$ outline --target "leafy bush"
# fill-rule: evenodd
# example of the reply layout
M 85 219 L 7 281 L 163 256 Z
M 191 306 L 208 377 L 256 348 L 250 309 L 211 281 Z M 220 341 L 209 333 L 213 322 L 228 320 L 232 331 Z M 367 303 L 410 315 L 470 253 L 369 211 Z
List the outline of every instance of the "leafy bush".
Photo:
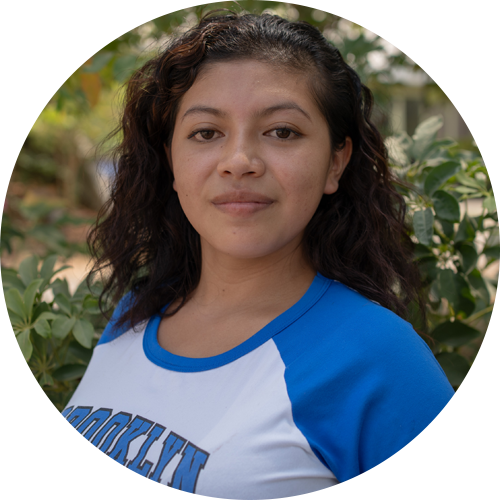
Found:
M 416 244 L 416 257 L 423 276 L 428 307 L 429 332 L 433 340 L 429 342 L 434 353 L 454 387 L 458 387 L 467 373 L 479 347 L 491 314 L 493 299 L 498 283 L 498 273 L 493 267 L 500 255 L 498 217 L 490 181 L 484 163 L 478 152 L 459 150 L 455 142 L 449 139 L 437 140 L 437 133 L 442 126 L 442 118 L 433 117 L 420 124 L 411 138 L 404 134 L 389 138 L 387 144 L 392 159 L 394 172 L 412 186 L 402 190 L 408 206 L 414 232 L 412 236 Z M 478 212 L 474 217 L 468 204 L 472 199 Z M 416 324 L 417 329 L 425 326 Z
M 10 269 L 2 269 L 2 279 L 5 292 L 5 298 L 12 326 L 21 350 L 35 377 L 55 406 L 62 411 L 84 373 L 105 322 L 98 307 L 96 295 L 99 291 L 99 285 L 94 285 L 91 291 L 84 280 L 73 294 L 70 293 L 67 281 L 53 277 L 68 266 L 53 270 L 58 256 L 52 254 L 39 265 L 39 259 L 33 255 L 22 261 L 18 270 Z
M 23 239 L 30 239 L 36 242 L 37 246 L 42 247 L 41 251 L 43 255 L 55 253 L 61 256 L 68 257 L 76 253 L 88 253 L 86 244 L 79 242 L 77 243 L 69 241 L 64 232 L 64 229 L 69 226 L 75 227 L 94 222 L 85 218 L 73 216 L 65 207 L 59 207 L 49 203 L 45 199 L 32 204 L 26 204 L 21 202 L 15 203 L 15 208 L 19 216 L 23 220 L 22 228 L 18 226 L 16 230 L 16 234 L 12 234 L 11 237 L 17 236 Z M 12 231 L 14 224 L 12 220 L 8 218 L 2 223 L 2 242 L 4 242 L 3 232 L 4 228 L 8 228 Z M 8 235 L 6 234 L 4 239 L 8 241 Z

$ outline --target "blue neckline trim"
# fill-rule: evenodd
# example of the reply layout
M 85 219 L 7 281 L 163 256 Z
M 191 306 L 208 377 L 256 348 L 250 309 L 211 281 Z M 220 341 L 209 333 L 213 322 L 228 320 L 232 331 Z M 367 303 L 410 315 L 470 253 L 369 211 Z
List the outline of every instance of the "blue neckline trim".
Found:
M 212 357 L 202 358 L 192 358 L 175 355 L 162 348 L 158 343 L 157 334 L 161 318 L 160 314 L 150 318 L 143 337 L 143 346 L 146 357 L 153 363 L 163 368 L 180 372 L 194 372 L 210 370 L 220 367 L 234 361 L 260 346 L 293 323 L 315 305 L 328 289 L 332 282 L 318 273 L 308 289 L 299 301 L 272 321 L 259 331 L 241 344 L 226 352 Z

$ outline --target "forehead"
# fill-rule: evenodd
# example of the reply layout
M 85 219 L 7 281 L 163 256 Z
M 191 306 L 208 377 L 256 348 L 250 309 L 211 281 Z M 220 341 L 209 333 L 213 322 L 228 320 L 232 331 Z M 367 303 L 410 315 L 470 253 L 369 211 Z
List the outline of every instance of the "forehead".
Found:
M 282 67 L 275 67 L 268 63 L 252 60 L 218 62 L 210 63 L 203 67 L 192 86 L 183 96 L 180 103 L 178 118 L 191 106 L 209 106 L 218 108 L 226 112 L 239 111 L 254 111 L 258 108 L 271 106 L 280 101 L 294 102 L 302 108 L 307 108 L 308 113 L 312 116 L 321 114 L 312 95 L 310 76 L 303 71 Z

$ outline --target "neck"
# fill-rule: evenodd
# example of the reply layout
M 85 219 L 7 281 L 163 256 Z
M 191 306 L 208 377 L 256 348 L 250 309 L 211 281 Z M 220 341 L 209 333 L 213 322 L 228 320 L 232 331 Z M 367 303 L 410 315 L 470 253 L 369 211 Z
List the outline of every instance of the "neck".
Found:
M 218 258 L 210 255 L 202 257 L 202 270 L 198 286 L 191 296 L 192 305 L 200 309 L 218 310 L 222 312 L 230 310 L 251 311 L 257 308 L 264 309 L 271 309 L 292 301 L 297 302 L 307 290 L 316 276 L 316 272 L 307 264 L 300 247 L 297 249 L 284 255 L 273 256 L 263 259 L 246 260 L 246 261 Z

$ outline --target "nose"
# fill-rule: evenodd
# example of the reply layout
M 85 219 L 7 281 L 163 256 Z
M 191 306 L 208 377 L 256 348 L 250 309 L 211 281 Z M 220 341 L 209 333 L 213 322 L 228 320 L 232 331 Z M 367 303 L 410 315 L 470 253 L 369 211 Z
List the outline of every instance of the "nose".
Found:
M 232 176 L 239 179 L 245 176 L 258 177 L 262 176 L 265 171 L 265 166 L 264 161 L 260 158 L 258 145 L 250 139 L 239 137 L 232 141 L 228 141 L 224 147 L 225 149 L 217 168 L 219 175 L 224 176 Z

